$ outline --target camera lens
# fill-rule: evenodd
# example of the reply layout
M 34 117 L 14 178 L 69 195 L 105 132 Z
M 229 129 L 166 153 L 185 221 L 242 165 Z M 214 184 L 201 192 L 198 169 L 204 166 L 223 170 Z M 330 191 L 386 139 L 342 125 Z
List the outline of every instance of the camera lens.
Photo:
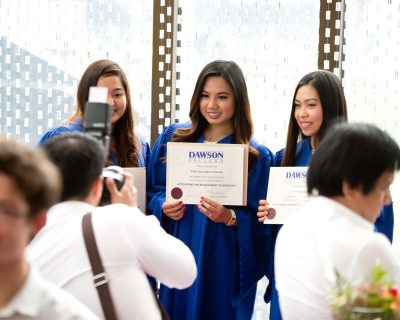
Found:
M 117 166 L 110 166 L 108 167 L 107 167 L 102 170 L 103 182 L 103 191 L 99 206 L 102 206 L 107 205 L 111 203 L 111 199 L 110 194 L 105 183 L 106 178 L 112 178 L 114 181 L 119 191 L 122 187 L 124 183 L 123 169 L 121 167 Z

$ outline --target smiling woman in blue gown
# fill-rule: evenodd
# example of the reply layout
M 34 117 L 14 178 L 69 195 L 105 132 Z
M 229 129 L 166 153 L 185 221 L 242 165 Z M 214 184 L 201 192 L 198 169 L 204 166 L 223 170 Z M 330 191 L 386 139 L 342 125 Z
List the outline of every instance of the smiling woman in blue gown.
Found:
M 258 200 L 266 196 L 270 165 L 274 159 L 271 152 L 252 138 L 253 130 L 248 95 L 243 73 L 235 62 L 227 61 L 213 61 L 204 67 L 198 78 L 190 104 L 190 123 L 172 125 L 166 128 L 155 144 L 151 153 L 147 174 L 148 194 L 148 210 L 158 217 L 167 232 L 182 240 L 193 251 L 198 267 L 198 276 L 193 286 L 184 290 L 178 290 L 161 287 L 160 299 L 173 319 L 199 320 L 204 319 L 251 319 L 254 305 L 257 282 L 263 275 L 272 272 L 272 264 L 266 263 L 271 259 L 274 239 L 271 230 L 267 230 L 257 221 Z M 197 205 L 187 205 L 179 201 L 167 203 L 165 194 L 166 184 L 166 146 L 168 141 L 181 142 L 244 144 L 249 144 L 249 163 L 247 193 L 247 206 L 223 206 L 210 198 L 202 197 Z
M 274 160 L 274 164 L 278 166 L 308 166 L 313 152 L 331 125 L 338 121 L 347 121 L 347 106 L 342 86 L 338 77 L 328 71 L 319 70 L 305 75 L 300 81 L 295 89 L 288 129 L 286 147 L 276 153 Z M 381 215 L 375 223 L 375 230 L 384 233 L 392 242 L 394 221 L 393 218 L 393 205 L 391 204 L 382 209 Z M 270 319 L 277 320 L 281 319 L 278 298 L 278 294 L 275 288 L 275 282 L 272 274 L 267 275 L 272 280 L 265 296 L 267 303 L 271 299 Z M 260 200 L 257 214 L 261 222 L 268 218 L 268 212 L 270 209 L 266 200 Z M 279 229 L 282 225 L 277 225 Z
M 95 86 L 104 87 L 108 89 L 107 103 L 112 107 L 112 128 L 110 136 L 110 151 L 106 165 L 118 165 L 122 167 L 145 167 L 147 163 L 150 152 L 149 146 L 143 137 L 136 132 L 137 120 L 133 110 L 131 99 L 130 89 L 127 77 L 122 68 L 116 63 L 107 59 L 102 59 L 91 63 L 84 72 L 79 82 L 77 90 L 77 105 L 74 114 L 66 120 L 64 124 L 51 129 L 43 134 L 38 142 L 39 146 L 52 137 L 67 132 L 84 131 L 83 124 L 85 113 L 86 102 L 88 101 L 90 87 Z

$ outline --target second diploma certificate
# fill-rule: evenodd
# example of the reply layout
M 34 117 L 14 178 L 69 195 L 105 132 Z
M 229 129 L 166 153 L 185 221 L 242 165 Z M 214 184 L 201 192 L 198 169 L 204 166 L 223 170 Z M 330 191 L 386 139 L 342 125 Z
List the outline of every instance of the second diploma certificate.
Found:
M 248 161 L 248 146 L 243 144 L 223 144 L 167 142 L 167 181 L 166 200 L 169 202 L 178 201 L 182 201 L 186 204 L 199 204 L 201 196 L 205 196 L 223 205 L 236 205 L 243 206 L 247 204 L 247 183 Z
M 283 224 L 304 205 L 308 201 L 307 186 L 307 182 L 306 182 L 308 167 L 271 167 L 270 171 L 267 198 L 270 207 L 276 211 L 271 215 L 263 222 L 266 224 Z

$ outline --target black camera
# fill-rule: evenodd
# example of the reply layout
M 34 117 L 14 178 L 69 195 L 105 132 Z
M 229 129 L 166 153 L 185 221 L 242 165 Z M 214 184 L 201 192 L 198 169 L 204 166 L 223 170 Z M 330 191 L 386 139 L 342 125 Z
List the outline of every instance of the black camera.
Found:
M 107 102 L 108 89 L 104 87 L 90 87 L 89 94 L 89 99 L 85 106 L 85 114 L 83 124 L 85 134 L 86 133 L 98 140 L 104 148 L 105 157 L 108 155 L 110 147 L 110 136 L 112 124 L 112 107 Z M 110 166 L 103 169 L 102 173 L 103 179 L 103 193 L 99 205 L 103 206 L 111 203 L 110 194 L 105 183 L 105 178 L 112 178 L 117 186 L 118 190 L 120 190 L 124 183 L 123 169 L 118 166 Z
M 84 132 L 90 135 L 100 142 L 104 148 L 104 152 L 107 157 L 109 151 L 110 145 L 110 136 L 112 124 L 111 122 L 112 116 L 112 108 L 107 102 L 107 88 L 101 87 L 90 87 L 89 96 L 89 101 L 86 102 L 85 109 L 85 113 L 83 121 Z
M 99 206 L 102 206 L 107 205 L 111 203 L 111 199 L 110 194 L 105 183 L 106 178 L 112 178 L 114 181 L 116 185 L 118 190 L 120 190 L 121 189 L 123 185 L 125 180 L 123 174 L 123 170 L 121 167 L 117 166 L 111 166 L 107 167 L 102 170 L 103 184 L 103 191 Z

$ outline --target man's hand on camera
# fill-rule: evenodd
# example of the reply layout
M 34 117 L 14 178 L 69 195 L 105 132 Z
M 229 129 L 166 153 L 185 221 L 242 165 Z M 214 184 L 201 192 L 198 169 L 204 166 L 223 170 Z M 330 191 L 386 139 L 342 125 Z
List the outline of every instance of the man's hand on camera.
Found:
M 110 194 L 111 199 L 111 203 L 123 203 L 129 206 L 137 206 L 137 190 L 133 184 L 133 177 L 131 174 L 124 172 L 123 174 L 125 179 L 122 189 L 118 190 L 116 184 L 112 178 L 106 178 L 106 186 Z

